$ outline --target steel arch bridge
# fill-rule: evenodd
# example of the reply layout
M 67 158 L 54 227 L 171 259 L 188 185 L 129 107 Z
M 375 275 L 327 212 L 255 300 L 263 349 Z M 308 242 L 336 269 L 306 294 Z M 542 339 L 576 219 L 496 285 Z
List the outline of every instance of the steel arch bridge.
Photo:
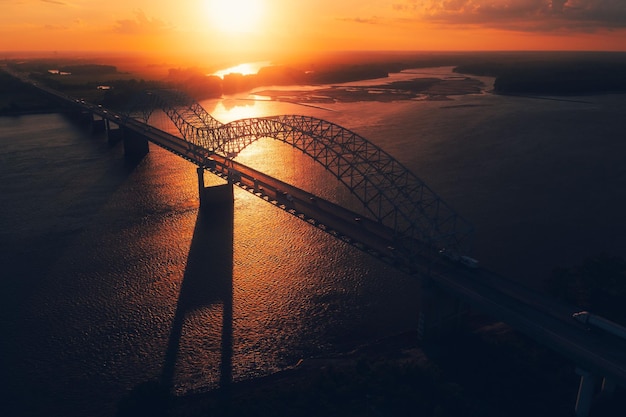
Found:
M 242 119 L 224 124 L 215 119 L 198 103 L 181 92 L 173 90 L 149 91 L 145 96 L 139 112 L 129 113 L 131 117 L 139 118 L 147 123 L 153 111 L 159 109 L 169 117 L 185 140 L 208 151 L 232 159 L 250 144 L 262 138 L 272 138 L 283 142 L 303 152 L 322 166 L 342 183 L 363 205 L 368 217 L 389 228 L 400 247 L 411 252 L 445 248 L 460 254 L 469 250 L 473 228 L 420 179 L 394 158 L 379 147 L 356 133 L 334 123 L 313 117 L 296 115 L 285 115 Z

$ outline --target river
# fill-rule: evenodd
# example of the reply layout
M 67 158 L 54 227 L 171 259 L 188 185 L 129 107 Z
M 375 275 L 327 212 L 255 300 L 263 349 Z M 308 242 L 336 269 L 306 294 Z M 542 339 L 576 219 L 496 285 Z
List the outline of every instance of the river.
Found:
M 209 219 L 199 216 L 195 166 L 155 146 L 137 166 L 125 164 L 121 145 L 110 147 L 102 135 L 95 135 L 58 113 L 0 118 L 0 259 L 2 267 L 2 380 L 7 382 L 3 415 L 40 416 L 112 416 L 122 395 L 145 382 L 165 379 L 178 396 L 213 389 L 226 379 L 236 381 L 264 375 L 295 365 L 299 359 L 341 351 L 379 338 L 416 329 L 418 284 L 408 276 L 241 190 L 235 190 L 234 216 Z M 277 114 L 303 114 L 329 120 L 356 132 L 383 148 L 415 173 L 476 227 L 473 255 L 486 267 L 538 289 L 554 267 L 576 265 L 583 259 L 603 252 L 626 256 L 626 172 L 623 122 L 626 111 L 625 95 L 574 97 L 563 99 L 500 96 L 487 93 L 450 96 L 445 100 L 334 102 L 312 106 L 265 100 L 242 95 L 201 102 L 220 121 Z M 271 139 L 261 139 L 237 156 L 239 161 L 343 203 L 350 194 L 303 155 Z

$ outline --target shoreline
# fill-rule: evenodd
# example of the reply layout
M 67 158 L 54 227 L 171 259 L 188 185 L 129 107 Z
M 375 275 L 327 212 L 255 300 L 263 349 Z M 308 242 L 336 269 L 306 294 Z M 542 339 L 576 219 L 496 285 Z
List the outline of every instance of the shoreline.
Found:
M 555 410 L 573 410 L 577 381 L 574 369 L 565 359 L 554 356 L 550 351 L 529 341 L 503 323 L 478 314 L 469 317 L 470 324 L 458 333 L 440 336 L 426 342 L 418 342 L 416 330 L 388 336 L 360 345 L 348 351 L 326 356 L 303 359 L 296 365 L 269 375 L 236 382 L 205 392 L 169 397 L 166 416 L 196 417 L 207 415 L 267 416 L 292 415 L 296 412 L 302 416 L 335 415 L 354 417 L 371 414 L 377 415 L 392 415 L 409 412 L 418 403 L 429 416 L 443 410 L 445 415 L 458 415 L 462 412 L 492 417 L 503 415 L 520 416 L 540 410 L 549 399 L 547 406 L 553 417 L 569 417 L 569 413 L 559 413 Z M 501 372 L 518 374 L 518 380 L 509 384 L 500 384 L 491 377 Z M 547 370 L 542 368 L 544 361 L 553 364 Z M 538 378 L 542 381 L 536 385 L 530 383 Z M 488 402 L 492 395 L 495 399 L 492 404 Z M 121 417 L 134 414 L 117 414 Z

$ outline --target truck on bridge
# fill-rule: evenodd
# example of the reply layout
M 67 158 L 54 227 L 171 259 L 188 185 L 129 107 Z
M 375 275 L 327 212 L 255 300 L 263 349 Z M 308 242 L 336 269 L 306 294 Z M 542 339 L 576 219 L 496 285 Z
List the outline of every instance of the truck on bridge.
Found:
M 584 311 L 573 313 L 572 317 L 576 320 L 584 324 L 586 324 L 602 330 L 609 333 L 626 340 L 626 328 L 601 316 Z

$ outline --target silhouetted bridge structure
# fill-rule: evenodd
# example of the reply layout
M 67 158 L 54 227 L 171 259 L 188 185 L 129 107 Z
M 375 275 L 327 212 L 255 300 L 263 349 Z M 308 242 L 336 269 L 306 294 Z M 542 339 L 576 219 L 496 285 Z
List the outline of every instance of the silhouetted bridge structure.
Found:
M 148 151 L 149 141 L 198 165 L 200 205 L 203 211 L 217 204 L 232 204 L 234 184 L 307 222 L 421 279 L 422 287 L 418 332 L 422 335 L 455 319 L 462 313 L 461 302 L 489 314 L 570 359 L 576 366 L 581 378 L 575 409 L 577 416 L 587 416 L 596 393 L 612 394 L 617 386 L 626 387 L 626 341 L 600 332 L 594 332 L 572 319 L 575 307 L 563 304 L 482 268 L 472 269 L 442 259 L 438 251 L 444 248 L 456 254 L 465 254 L 471 244 L 472 227 L 422 181 L 386 152 L 359 135 L 334 123 L 307 116 L 287 115 L 243 119 L 223 124 L 211 116 L 196 102 L 180 92 L 168 90 L 146 92 L 127 112 L 118 113 L 68 96 L 44 86 L 35 85 L 76 113 L 81 113 L 97 127 L 105 128 L 111 140 L 122 139 L 127 157 L 140 160 Z M 334 176 L 362 203 L 365 214 L 354 212 L 233 160 L 247 146 L 262 138 L 274 138 L 302 151 Z M 181 134 L 174 135 L 149 125 L 151 115 L 157 110 L 165 113 Z M 204 177 L 206 171 L 225 178 L 225 185 L 205 188 Z

